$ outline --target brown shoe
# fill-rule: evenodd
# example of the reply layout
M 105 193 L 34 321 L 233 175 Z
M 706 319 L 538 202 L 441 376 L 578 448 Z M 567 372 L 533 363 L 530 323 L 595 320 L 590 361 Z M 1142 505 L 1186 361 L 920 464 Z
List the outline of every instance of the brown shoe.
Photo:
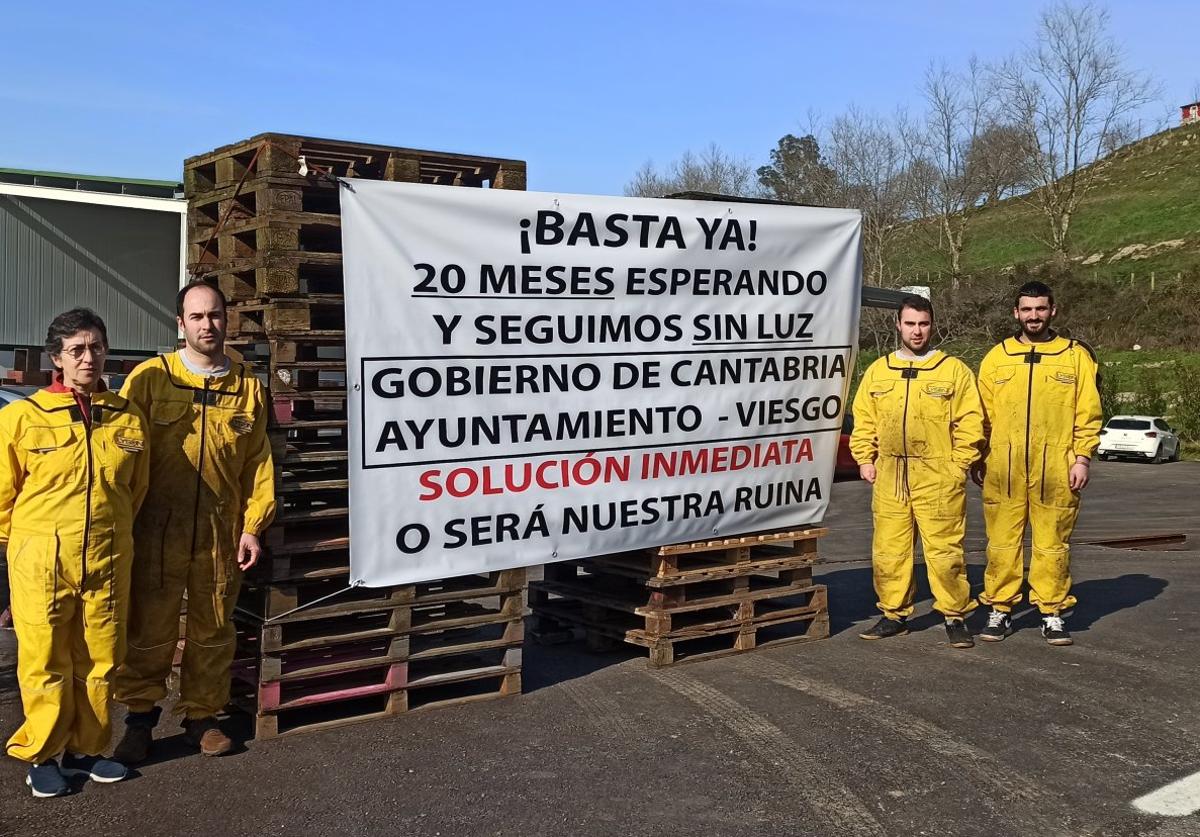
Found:
M 229 752 L 232 747 L 232 740 L 221 731 L 216 718 L 207 718 L 185 721 L 183 725 L 185 730 L 186 738 L 190 744 L 199 748 L 201 754 L 205 756 L 219 756 Z

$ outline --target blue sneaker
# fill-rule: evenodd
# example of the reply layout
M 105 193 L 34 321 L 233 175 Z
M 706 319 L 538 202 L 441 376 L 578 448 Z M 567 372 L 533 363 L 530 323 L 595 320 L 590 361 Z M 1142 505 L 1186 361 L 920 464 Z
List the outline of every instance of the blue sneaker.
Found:
M 68 752 L 63 758 L 62 773 L 67 776 L 86 775 L 93 781 L 100 783 L 111 783 L 118 782 L 127 777 L 128 769 L 122 764 L 116 761 L 97 756 L 86 756 L 76 755 Z
M 70 788 L 59 768 L 57 761 L 52 759 L 40 764 L 30 766 L 27 774 L 26 783 L 30 788 L 34 797 L 39 798 L 50 798 L 69 794 Z

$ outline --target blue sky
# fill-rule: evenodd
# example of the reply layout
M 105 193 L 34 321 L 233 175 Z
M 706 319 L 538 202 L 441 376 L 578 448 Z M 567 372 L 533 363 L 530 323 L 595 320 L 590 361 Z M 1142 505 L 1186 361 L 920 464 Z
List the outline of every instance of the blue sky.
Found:
M 1008 0 L 1004 3 L 744 0 L 471 3 L 433 2 L 86 3 L 69 0 L 59 3 L 11 4 L 5 9 L 0 67 L 0 166 L 148 178 L 178 179 L 184 158 L 267 130 L 526 159 L 532 189 L 617 195 L 635 170 L 648 159 L 661 164 L 711 143 L 761 164 L 781 134 L 803 130 L 810 109 L 830 118 L 851 103 L 882 112 L 916 104 L 919 81 L 931 58 L 959 64 L 972 54 L 997 59 L 1033 36 L 1041 2 Z M 1162 82 L 1163 102 L 1145 112 L 1147 123 L 1161 121 L 1200 84 L 1200 5 L 1193 0 L 1109 3 L 1114 33 L 1126 48 L 1130 65 L 1152 74 Z

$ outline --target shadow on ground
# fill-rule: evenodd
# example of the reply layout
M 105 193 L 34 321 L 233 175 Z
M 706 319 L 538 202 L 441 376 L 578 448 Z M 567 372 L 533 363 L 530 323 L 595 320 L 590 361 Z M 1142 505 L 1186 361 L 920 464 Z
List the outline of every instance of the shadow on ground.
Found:
M 1074 583 L 1072 591 L 1079 601 L 1068 621 L 1071 632 L 1085 632 L 1098 621 L 1119 611 L 1136 607 L 1159 596 L 1167 587 L 1167 580 L 1145 574 L 1126 574 L 1118 577 L 1088 580 Z M 865 621 L 878 617 L 870 567 L 857 567 L 822 574 L 818 580 L 829 587 L 831 635 L 837 635 Z M 941 615 L 931 611 L 932 597 L 927 583 L 923 564 L 917 563 L 917 582 L 916 613 L 909 623 L 911 631 L 938 626 L 942 621 Z M 1016 627 L 1033 627 L 1039 623 L 1038 610 L 1022 605 L 1015 620 Z M 973 597 L 982 591 L 984 566 L 968 564 L 968 574 Z
M 1101 619 L 1126 609 L 1134 608 L 1159 596 L 1169 584 L 1165 579 L 1145 574 L 1126 574 L 1119 577 L 1087 580 L 1074 584 L 1071 592 L 1079 600 L 1068 620 L 1068 628 L 1073 633 L 1085 632 Z M 1036 608 L 1031 608 L 1014 621 L 1015 627 L 1033 627 L 1039 623 L 1039 615 Z

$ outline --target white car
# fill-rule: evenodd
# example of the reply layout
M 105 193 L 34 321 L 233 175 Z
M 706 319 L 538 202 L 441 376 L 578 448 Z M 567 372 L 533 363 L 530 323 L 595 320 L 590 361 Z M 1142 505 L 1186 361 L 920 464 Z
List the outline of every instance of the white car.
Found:
M 1100 443 L 1097 453 L 1102 460 L 1129 458 L 1152 462 L 1178 461 L 1180 453 L 1180 439 L 1163 418 L 1159 417 L 1136 415 L 1119 415 L 1111 417 L 1100 432 Z

